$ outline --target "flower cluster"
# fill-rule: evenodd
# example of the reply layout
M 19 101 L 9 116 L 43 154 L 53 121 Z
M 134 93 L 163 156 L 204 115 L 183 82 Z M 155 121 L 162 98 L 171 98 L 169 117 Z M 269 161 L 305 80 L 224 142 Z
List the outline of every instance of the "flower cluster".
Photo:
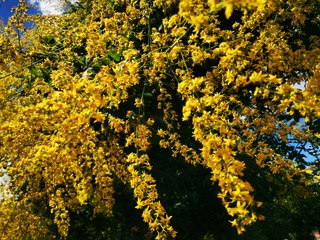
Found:
M 62 239 L 67 238 L 72 214 L 86 211 L 86 206 L 91 206 L 94 213 L 112 216 L 115 202 L 115 181 L 120 181 L 131 188 L 136 205 L 149 229 L 159 239 L 175 238 L 177 234 L 170 222 L 170 212 L 166 210 L 157 188 L 157 180 L 152 172 L 154 151 L 165 152 L 168 159 L 177 158 L 210 170 L 212 183 L 217 183 L 220 190 L 217 196 L 232 219 L 231 223 L 241 235 L 249 225 L 264 217 L 257 210 L 263 203 L 256 197 L 253 185 L 246 177 L 248 167 L 253 166 L 260 170 L 306 187 L 314 182 L 308 173 L 296 166 L 300 163 L 278 145 L 289 147 L 292 139 L 316 146 L 320 143 L 320 135 L 316 123 L 320 116 L 319 79 L 320 75 L 319 66 L 320 38 L 314 34 L 306 40 L 307 30 L 303 25 L 308 19 L 304 16 L 312 13 L 316 0 L 309 4 L 305 1 L 197 0 L 164 1 L 102 0 L 96 1 L 80 0 L 69 13 L 59 16 L 37 16 L 29 17 L 37 24 L 32 29 L 24 29 L 22 21 L 27 11 L 25 0 L 21 2 L 5 33 L 0 33 L 0 151 L 1 167 L 5 167 L 11 182 L 11 189 L 24 204 L 26 217 L 37 227 L 37 217 L 29 209 L 29 203 L 45 200 Z M 307 81 L 305 89 L 297 89 L 294 85 Z M 5 201 L 0 209 L 7 206 Z M 16 32 L 24 31 L 23 35 Z

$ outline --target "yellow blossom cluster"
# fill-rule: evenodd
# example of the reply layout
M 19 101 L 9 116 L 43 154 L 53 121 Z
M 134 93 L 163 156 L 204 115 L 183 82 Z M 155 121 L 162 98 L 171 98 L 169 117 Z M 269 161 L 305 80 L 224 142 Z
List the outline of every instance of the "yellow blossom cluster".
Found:
M 155 239 L 175 238 L 177 233 L 170 222 L 171 216 L 162 203 L 155 178 L 152 174 L 153 149 L 169 152 L 167 158 L 182 158 L 187 162 L 210 170 L 211 180 L 219 186 L 218 197 L 232 219 L 231 223 L 241 235 L 250 224 L 264 217 L 255 211 L 263 204 L 255 196 L 254 186 L 246 178 L 247 166 L 251 164 L 271 174 L 284 174 L 289 182 L 296 178 L 304 186 L 312 182 L 305 171 L 296 167 L 294 161 L 275 147 L 269 139 L 275 139 L 289 145 L 291 138 L 319 145 L 319 131 L 299 127 L 299 119 L 311 124 L 320 117 L 319 76 L 320 37 L 312 35 L 308 40 L 303 39 L 305 15 L 312 12 L 311 6 L 317 4 L 316 0 L 308 4 L 304 1 L 222 0 L 139 1 L 127 0 L 80 0 L 74 11 L 60 16 L 32 16 L 35 27 L 27 30 L 22 28 L 20 15 L 10 21 L 6 34 L 0 33 L 0 167 L 4 167 L 10 178 L 10 188 L 21 200 L 22 217 L 33 223 L 30 234 L 34 236 L 49 234 L 43 228 L 45 219 L 40 219 L 29 210 L 29 204 L 45 199 L 61 237 L 67 239 L 70 226 L 70 214 L 85 211 L 85 206 L 92 206 L 94 213 L 112 216 L 115 190 L 114 181 L 118 179 L 131 188 L 136 205 L 150 231 L 155 233 Z M 305 89 L 297 89 L 294 85 L 307 81 Z M 17 231 L 18 225 L 9 223 L 12 235 Z M 14 200 L 0 202 L 2 209 Z M 13 26 L 24 32 L 23 36 L 12 30 Z M 26 12 L 26 5 L 20 4 L 19 12 Z M 9 214 L 17 214 L 15 207 L 9 207 Z M 7 217 L 7 222 L 15 221 Z M 34 229 L 42 229 L 37 234 Z

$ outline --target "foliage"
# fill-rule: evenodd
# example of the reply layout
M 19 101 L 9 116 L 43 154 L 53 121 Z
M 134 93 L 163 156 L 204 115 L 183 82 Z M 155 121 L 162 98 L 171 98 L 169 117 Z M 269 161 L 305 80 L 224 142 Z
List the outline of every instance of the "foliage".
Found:
M 1 201 L 1 221 L 0 230 L 2 238 L 33 239 L 174 239 L 271 239 L 306 239 L 319 221 L 319 175 L 306 167 L 305 152 L 319 158 L 320 132 L 319 128 L 320 106 L 319 78 L 320 34 L 320 7 L 317 0 L 248 1 L 163 0 L 97 0 L 93 1 L 83 0 L 69 6 L 67 13 L 59 16 L 27 16 L 27 1 L 21 0 L 8 24 L 1 33 L 0 92 L 0 145 L 1 165 L 10 178 L 10 195 Z M 29 30 L 24 27 L 27 20 L 35 23 Z M 304 83 L 305 87 L 299 90 L 296 86 Z M 20 218 L 11 218 L 21 212 Z

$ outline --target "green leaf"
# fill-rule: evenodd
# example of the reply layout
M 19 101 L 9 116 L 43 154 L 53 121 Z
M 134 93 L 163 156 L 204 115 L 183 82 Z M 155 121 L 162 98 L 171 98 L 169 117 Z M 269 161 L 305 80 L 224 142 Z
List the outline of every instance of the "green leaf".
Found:
M 50 75 L 50 71 L 46 68 L 41 68 L 41 71 L 44 76 L 47 77 Z
M 48 44 L 54 44 L 55 42 L 55 40 L 53 36 L 50 36 L 50 38 L 49 36 L 47 40 Z
M 84 65 L 85 61 L 85 56 L 81 56 L 78 60 L 78 62 L 82 65 Z
M 154 94 L 148 92 L 143 94 L 145 97 L 152 97 L 153 95 Z
M 109 52 L 108 55 L 108 56 L 114 60 L 114 61 L 119 62 L 120 60 L 120 55 L 115 51 L 111 51 L 113 52 Z
M 109 59 L 102 59 L 101 61 L 102 65 L 109 65 L 111 62 L 111 60 Z
M 36 76 L 37 78 L 39 75 L 38 70 L 36 68 L 32 67 L 30 70 L 32 75 Z

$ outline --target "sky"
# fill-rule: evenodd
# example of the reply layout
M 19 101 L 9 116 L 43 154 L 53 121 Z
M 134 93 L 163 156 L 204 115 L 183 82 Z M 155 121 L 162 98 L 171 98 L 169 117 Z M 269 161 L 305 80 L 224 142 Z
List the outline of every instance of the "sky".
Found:
M 4 2 L 0 1 L 0 18 L 6 23 L 7 23 L 7 19 L 12 15 L 11 8 L 17 4 L 15 3 L 19 1 L 13 0 L 7 0 Z
M 60 14 L 63 12 L 63 8 L 61 2 L 61 0 L 28 0 L 29 3 L 34 4 L 39 8 L 37 9 L 30 9 L 28 13 L 33 14 L 40 13 L 45 15 L 56 14 Z M 12 7 L 17 5 L 18 4 L 18 0 L 5 0 L 5 2 L 2 2 L 2 0 L 0 0 L 0 17 L 6 24 L 8 19 L 12 14 L 11 9 Z M 74 0 L 70 2 L 76 2 L 76 0 Z

